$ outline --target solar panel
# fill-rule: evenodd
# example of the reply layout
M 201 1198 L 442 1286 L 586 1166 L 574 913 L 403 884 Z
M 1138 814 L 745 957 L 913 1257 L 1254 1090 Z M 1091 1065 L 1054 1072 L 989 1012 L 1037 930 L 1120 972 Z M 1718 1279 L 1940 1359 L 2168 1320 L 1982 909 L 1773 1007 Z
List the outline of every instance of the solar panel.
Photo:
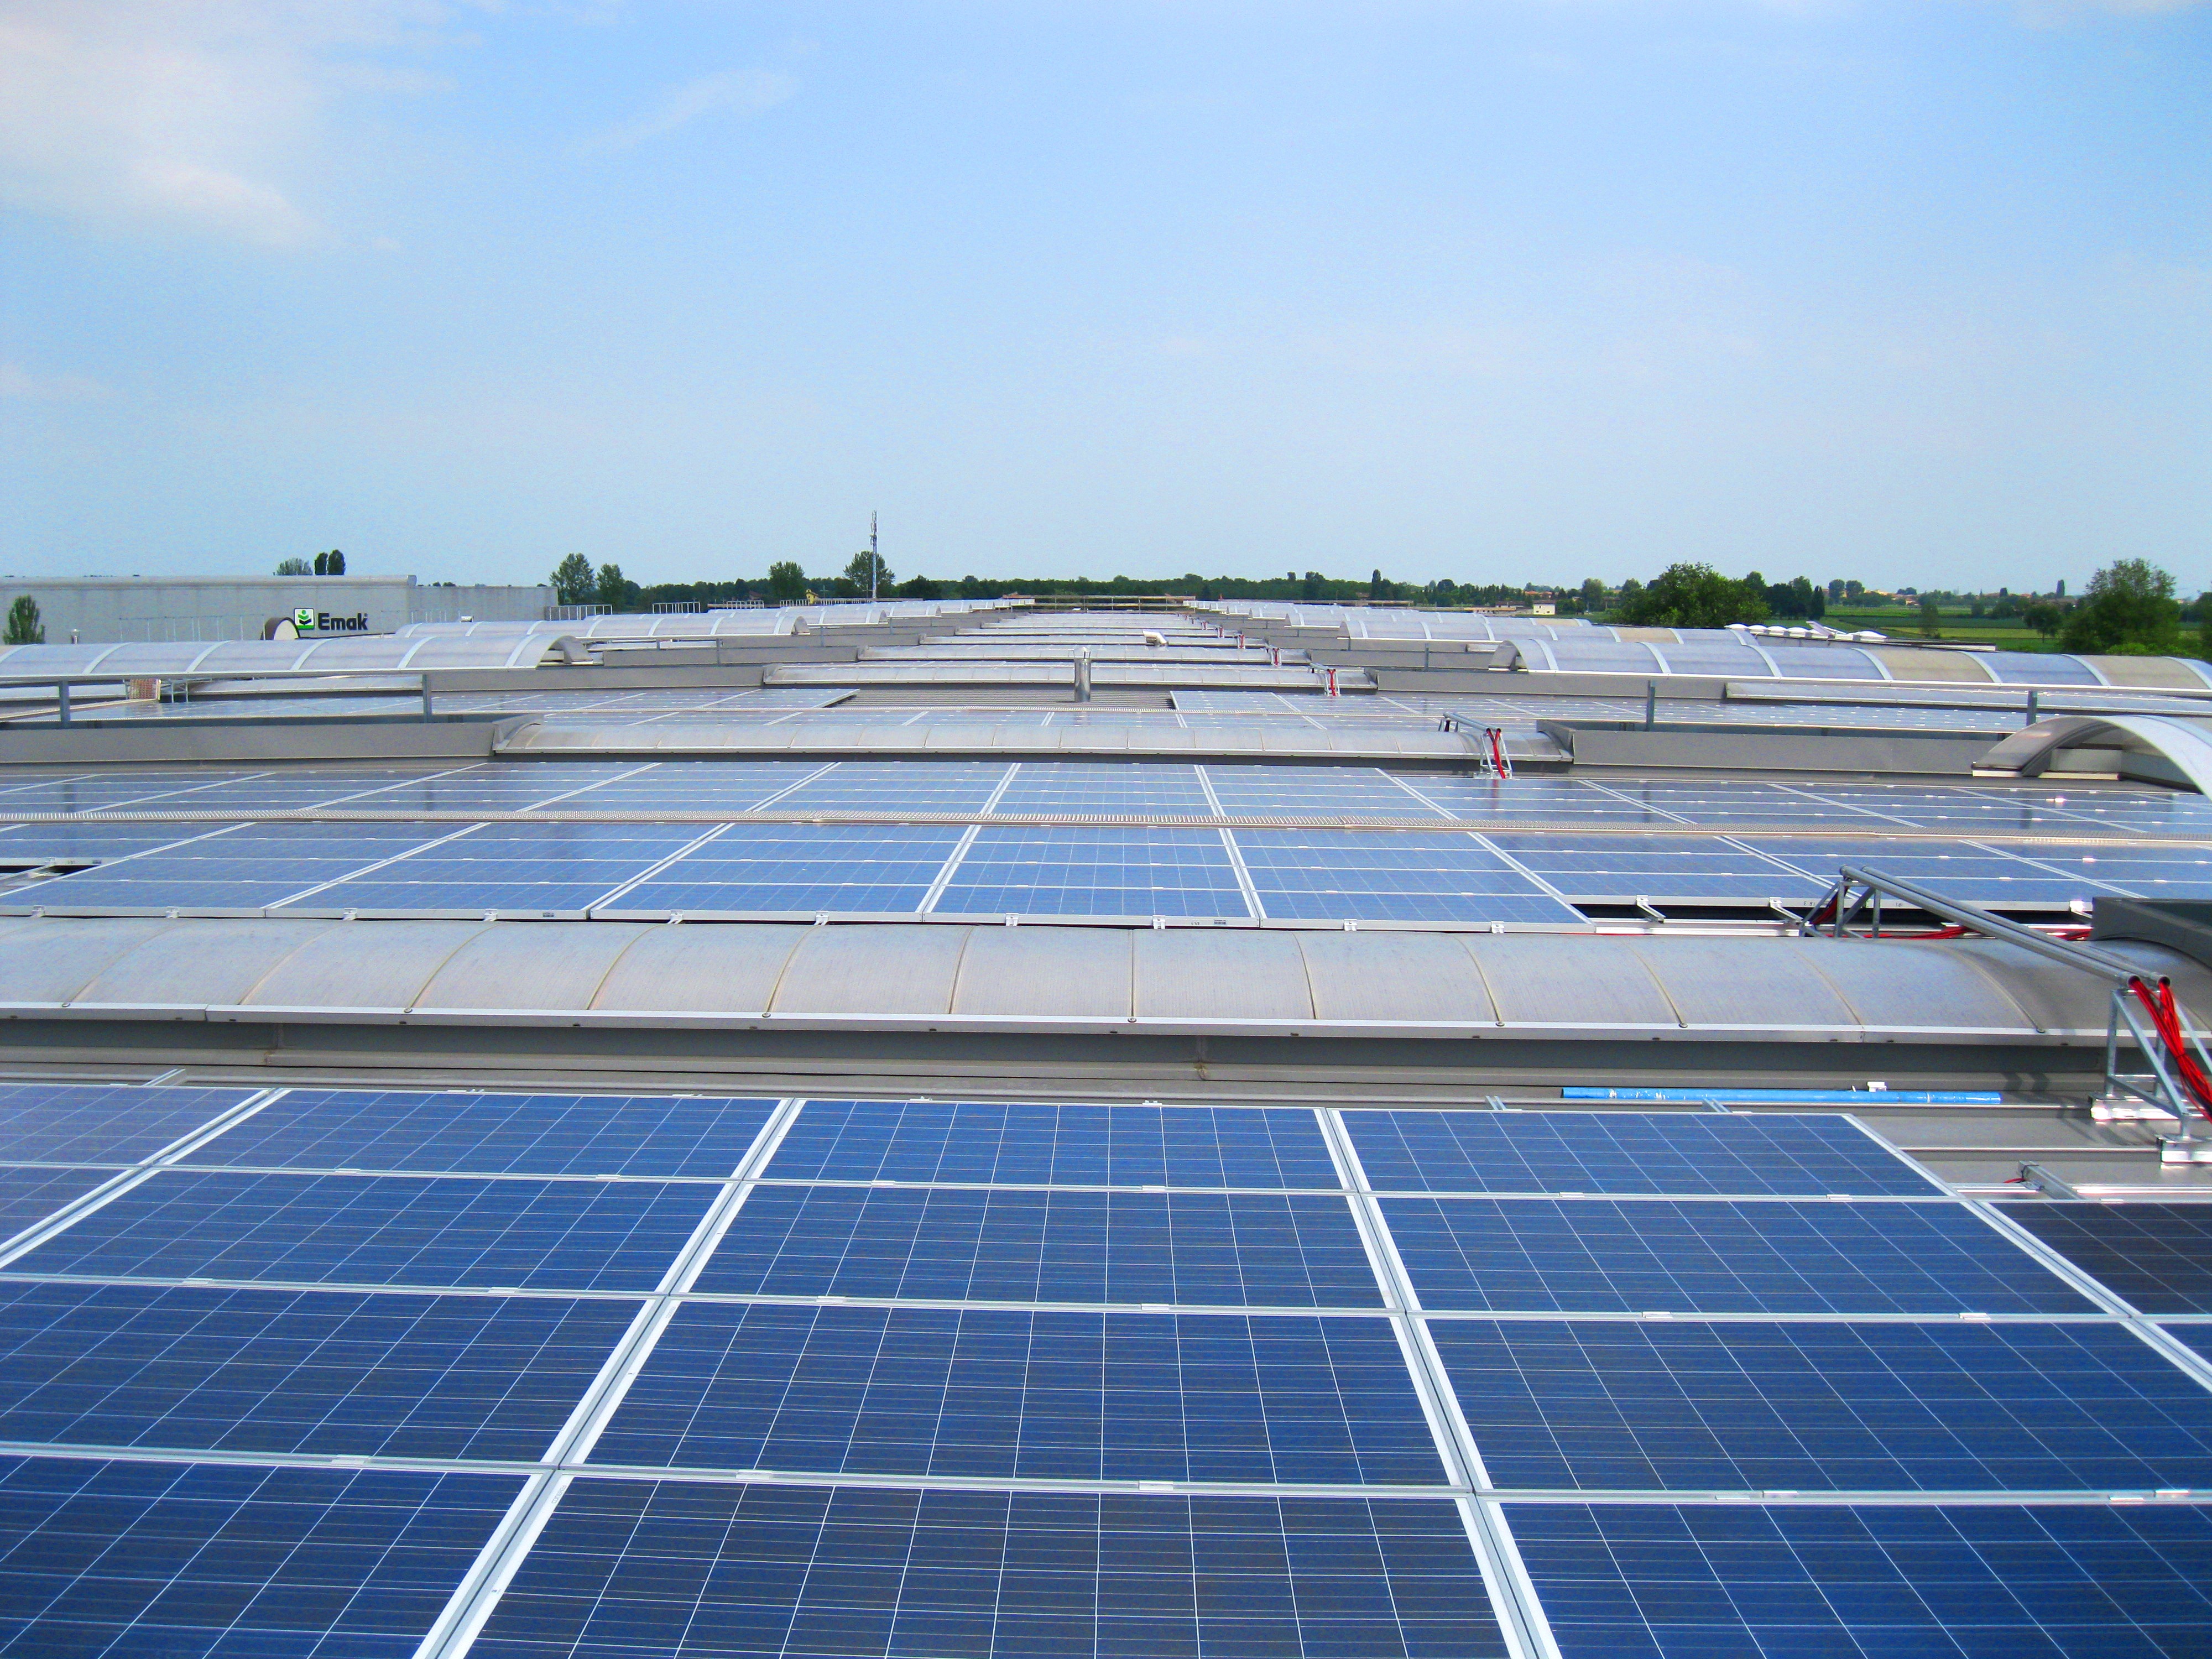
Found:
M 1445 1474 L 1389 1322 L 1375 1318 L 1157 1315 L 693 1304 L 679 1314 L 592 1455 L 608 1464 L 1061 1480 L 1222 1480 L 1383 1485 L 1440 1483 Z
M 1785 837 L 1760 842 L 1764 850 L 1832 882 L 1834 870 L 1845 865 L 1866 867 L 1927 887 L 1942 896 L 1983 905 L 2061 904 L 2116 890 L 2094 878 L 2046 869 L 2000 848 L 1978 847 L 1966 842 L 1868 842 Z
M 168 846 L 56 879 L 30 884 L 9 894 L 10 906 L 143 908 L 180 906 L 258 908 L 364 866 L 423 847 L 451 830 L 425 826 L 276 823 L 237 825 Z
M 28 1162 L 132 1163 L 161 1149 L 249 1098 L 252 1090 L 25 1083 L 0 1085 L 0 1158 Z
M 1154 812 L 1179 816 L 1212 816 L 1212 810 L 1194 766 L 1133 763 L 1097 764 L 1024 762 L 1019 766 L 994 810 L 1010 813 L 1112 813 Z
M 939 915 L 1098 917 L 1247 917 L 1250 915 L 1219 831 L 1199 829 L 988 826 L 980 830 L 933 907 Z
M 1336 1188 L 1339 1181 L 1312 1112 L 1300 1109 L 1000 1104 L 921 1102 L 896 1103 L 809 1101 L 781 1142 L 766 1174 L 776 1179 L 1069 1185 Z
M 280 1654 L 307 1659 L 408 1659 L 522 1485 L 514 1475 L 128 1462 L 41 1457 L 0 1461 L 0 1632 L 13 1650 L 26 1655 L 156 1654 L 237 1659 L 250 1654 Z
M 1761 1200 L 1384 1199 L 1381 1205 L 1423 1304 L 1431 1309 L 1595 1312 L 1660 1310 L 1772 1314 L 2021 1312 L 2090 1312 L 2094 1304 L 1958 1206 Z
M 1216 764 L 1203 769 L 1224 811 L 1232 814 L 1308 813 L 1383 818 L 1419 818 L 1440 816 L 1386 773 L 1373 768 L 1335 766 L 1325 768 Z
M 613 1406 L 603 1435 L 565 1451 L 574 1475 L 473 1651 L 483 1653 L 1151 1654 L 1202 1642 L 1217 1652 L 1367 1655 L 1501 1651 L 1462 1510 L 1442 1496 L 1451 1473 L 1315 1114 L 1295 1107 L 826 1101 L 799 1109 L 759 1185 L 730 1193 L 773 1103 L 690 1097 L 297 1089 L 29 1251 L 0 1283 L 0 1439 L 65 1471 L 118 1444 L 152 1457 L 433 1457 L 481 1468 L 488 1515 L 448 1503 L 442 1535 L 459 1540 L 386 1630 L 410 1656 L 532 1462 L 588 1397 Z M 1860 1616 L 1852 1559 L 1788 1559 L 1835 1619 L 1779 1620 L 1755 1551 L 1698 1557 L 1738 1624 L 1703 1622 L 1660 1546 L 1600 1557 L 1559 1516 L 1753 1514 L 1786 1528 L 1790 1493 L 1838 1495 L 1832 1514 L 1868 1516 L 1867 1494 L 1981 1492 L 2013 1515 L 2017 1495 L 2212 1488 L 2212 1435 L 2193 1376 L 1911 1164 L 1834 1113 L 1489 1112 L 1350 1109 L 1341 1115 L 1412 1284 L 1477 1452 L 1570 1659 L 1604 1653 L 1624 1603 L 1662 1653 L 1755 1638 L 1793 1656 L 1842 1631 L 1886 1659 L 1932 1629 Z M 0 1136 L 52 1162 L 0 1167 L 0 1222 L 11 1182 L 63 1183 L 26 1204 L 37 1215 L 243 1100 L 244 1091 L 0 1086 Z M 2115 1278 L 2134 1269 L 2183 1310 L 2202 1245 L 2190 1206 L 2008 1206 Z M 129 1501 L 80 1504 L 81 1529 L 152 1562 L 188 1613 L 157 1628 L 86 1580 L 133 1645 L 222 1652 L 195 1624 L 203 1523 L 163 1520 L 190 1571 L 152 1549 Z M 665 1325 L 635 1322 L 717 1198 L 744 1200 Z M 0 1533 L 28 1539 L 13 1587 L 48 1598 L 46 1515 L 0 1474 Z M 334 1540 L 351 1523 L 291 1514 L 265 1522 L 234 1577 L 263 1582 L 301 1524 Z M 380 1651 L 337 1636 L 335 1591 L 313 1626 L 254 1636 L 270 1651 Z M 2081 1616 L 2081 1651 L 2117 1651 L 2118 1602 Z M 9 1638 L 43 1653 L 91 1628 L 48 1621 Z M 2177 1534 L 2161 1560 L 2211 1562 L 2203 1540 Z M 2097 1570 L 2165 1572 L 2112 1547 Z M 1086 1488 L 1218 1482 L 1207 1494 Z M 1908 1571 L 1951 1584 L 1931 1547 Z
M 814 809 L 886 812 L 906 811 L 978 811 L 988 801 L 1008 771 L 1005 763 L 931 762 L 848 762 L 837 763 L 819 777 L 804 784 L 776 803 L 779 809 L 796 811 Z
M 1849 1194 L 1931 1196 L 1942 1190 L 1893 1152 L 1839 1115 L 1536 1112 L 1512 1113 L 1361 1110 L 1344 1115 L 1370 1186 L 1379 1191 L 1645 1194 L 1765 1195 Z
M 647 1291 L 659 1281 L 713 1196 L 713 1187 L 394 1176 L 374 1178 L 171 1170 L 136 1187 L 13 1264 L 21 1272 L 100 1276 L 623 1291 Z
M 487 823 L 416 854 L 323 887 L 285 908 L 309 914 L 336 914 L 349 910 L 580 912 L 708 832 L 702 825 L 501 822 Z
M 0 1169 L 0 1240 L 5 1240 L 34 1226 L 113 1176 L 108 1170 L 67 1170 L 50 1168 Z
M 732 824 L 617 897 L 608 914 L 810 913 L 819 910 L 853 914 L 910 914 L 917 910 L 963 833 L 957 825 L 812 825 Z
M 821 763 L 794 760 L 715 760 L 708 761 L 673 760 L 627 766 L 600 777 L 568 778 L 568 762 L 533 762 L 530 769 L 553 780 L 544 789 L 547 805 L 587 811 L 748 811 L 823 772 Z
M 2045 1491 L 2182 1488 L 2212 1485 L 2212 1437 L 2201 1386 L 2131 1333 L 2110 1324 L 1438 1321 L 1430 1327 L 1492 1481 L 1502 1487 L 1599 1490 Z
M 2155 848 L 2102 844 L 2095 853 L 2052 847 L 2023 850 L 2015 854 L 2044 869 L 2096 885 L 2091 891 L 2111 889 L 2153 899 L 2199 899 L 2212 896 L 2212 854 L 2202 848 Z
M 2201 1650 L 2212 1613 L 2212 1513 L 2199 1506 L 2034 1505 L 1790 1506 L 1515 1504 L 1506 1513 L 1562 1652 L 1574 1659 L 1669 1659 L 1682 1655 L 1771 1656 L 2183 1656 Z
M 2194 1202 L 2130 1202 L 2119 1205 L 2049 1202 L 2005 1206 L 2004 1213 L 2137 1309 L 2152 1314 L 2212 1314 L 2212 1206 Z
M 1669 820 L 1632 800 L 1573 779 L 1520 776 L 1510 779 L 1424 775 L 1405 780 L 1422 798 L 1457 819 L 1481 823 L 1534 819 L 1663 823 Z
M 542 1454 L 636 1312 L 631 1302 L 521 1297 L 433 1297 L 13 1282 L 0 1285 L 0 1440 L 91 1445 L 386 1456 L 532 1460 Z
M 477 1659 L 538 1659 L 549 1652 L 657 1659 L 711 1652 L 876 1659 L 918 1655 L 1054 1656 L 1054 1659 L 1218 1654 L 1347 1659 L 1485 1659 L 1507 1651 L 1455 1507 L 1445 1503 L 845 1489 L 590 1480 L 572 1485 L 471 1651 Z
M 1583 836 L 1497 831 L 1489 837 L 1499 849 L 1524 868 L 1571 898 L 1617 901 L 1644 897 L 1676 899 L 1816 899 L 1834 874 L 1810 874 L 1723 837 L 1671 837 L 1616 835 Z
M 754 1190 L 697 1285 L 701 1292 L 1034 1302 L 1361 1307 L 1378 1305 L 1376 1284 L 1344 1200 L 1332 1196 L 763 1187 Z
M 405 1091 L 361 1091 L 292 1090 L 188 1159 L 194 1165 L 299 1166 L 322 1169 L 525 1175 L 605 1175 L 723 1178 L 738 1164 L 773 1107 L 767 1100 L 692 1097 L 458 1094 Z
M 7 824 L 0 827 L 0 864 L 12 867 L 36 863 L 110 860 L 169 846 L 228 828 L 221 824 L 201 823 L 155 824 L 85 822 Z
M 1269 917 L 1309 920 L 1349 919 L 1475 923 L 1492 921 L 1579 923 L 1581 915 L 1472 835 L 1384 835 L 1310 830 L 1270 831 L 1243 830 L 1233 833 L 1263 909 Z

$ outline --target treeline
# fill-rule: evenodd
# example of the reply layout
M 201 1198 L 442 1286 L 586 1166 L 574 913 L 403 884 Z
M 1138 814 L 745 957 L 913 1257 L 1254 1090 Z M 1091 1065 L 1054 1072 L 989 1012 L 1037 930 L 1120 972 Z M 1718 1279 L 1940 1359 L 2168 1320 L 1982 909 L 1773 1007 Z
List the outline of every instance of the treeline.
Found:
M 1771 583 L 1757 570 L 1735 579 L 1702 563 L 1677 562 L 1646 582 L 1634 577 L 1614 587 L 1593 576 L 1577 584 L 1461 584 L 1447 577 L 1420 583 L 1391 580 L 1378 568 L 1364 580 L 1291 571 L 1280 577 L 1204 576 L 1194 572 L 1154 578 L 1071 576 L 935 579 L 921 574 L 899 580 L 887 564 L 864 550 L 837 572 L 809 574 L 797 561 L 777 562 L 762 578 L 640 585 L 611 562 L 595 567 L 580 553 L 565 557 L 550 576 L 561 605 L 605 605 L 618 611 L 649 611 L 657 605 L 775 605 L 868 599 L 997 599 L 1012 596 L 1182 594 L 1202 600 L 1249 599 L 1317 604 L 1402 604 L 1439 608 L 1554 605 L 1559 613 L 1626 625 L 1717 628 L 1740 623 L 1820 621 L 1832 610 L 1886 607 L 1900 602 L 1917 610 L 1923 635 L 1935 636 L 1944 611 L 2020 623 L 2068 652 L 2165 653 L 2184 648 L 2184 625 L 2194 624 L 2212 652 L 2212 594 L 2185 605 L 2177 597 L 2172 575 L 2142 560 L 2120 561 L 2096 574 L 2085 594 L 2069 600 L 2063 581 L 2049 597 L 1999 588 L 1994 595 L 1909 590 L 1895 596 L 1840 577 L 1819 585 L 1803 575 Z
M 2014 617 L 2062 650 L 2075 653 L 2166 655 L 2192 648 L 2212 658 L 2212 592 L 2185 606 L 2171 574 L 2145 560 L 2119 560 L 2096 573 L 2083 594 L 2069 601 L 2062 582 L 2051 597 L 2015 596 L 2001 588 L 1994 603 L 1978 595 L 1968 599 L 1972 617 Z M 1613 597 L 1604 619 L 1616 623 L 1712 628 L 1792 617 L 1816 619 L 1824 615 L 1826 593 L 1801 577 L 1788 584 L 1767 584 L 1758 573 L 1731 580 L 1707 565 L 1679 562 L 1646 585 L 1632 580 Z M 1961 596 L 1929 591 L 1911 594 L 1924 637 L 1938 638 L 1944 601 L 1958 605 Z M 2196 625 L 2193 640 L 2184 632 L 2189 623 Z

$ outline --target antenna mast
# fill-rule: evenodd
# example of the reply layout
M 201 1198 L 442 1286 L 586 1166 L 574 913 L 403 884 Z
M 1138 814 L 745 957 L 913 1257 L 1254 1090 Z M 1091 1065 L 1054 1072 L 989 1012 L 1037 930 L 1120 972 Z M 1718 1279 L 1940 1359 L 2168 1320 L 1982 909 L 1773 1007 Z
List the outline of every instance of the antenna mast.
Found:
M 871 511 L 871 588 L 870 598 L 872 604 L 877 600 L 880 562 L 878 548 L 877 513 Z

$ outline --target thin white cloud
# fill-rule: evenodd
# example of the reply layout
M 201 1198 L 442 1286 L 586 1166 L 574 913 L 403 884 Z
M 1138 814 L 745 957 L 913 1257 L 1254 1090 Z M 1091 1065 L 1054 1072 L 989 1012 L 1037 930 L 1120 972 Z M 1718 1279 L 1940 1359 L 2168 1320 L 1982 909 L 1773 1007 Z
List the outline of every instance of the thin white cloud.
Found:
M 795 79 L 780 71 L 746 70 L 718 71 L 672 89 L 639 117 L 587 140 L 582 148 L 592 153 L 627 149 L 666 135 L 704 116 L 727 111 L 741 116 L 757 115 L 790 99 L 798 89 Z
M 430 30 L 442 15 L 437 0 L 6 0 L 0 6 L 0 204 L 119 230 L 213 234 L 275 247 L 300 244 L 318 234 L 312 214 L 296 199 L 312 161 L 319 115 L 331 99 L 386 76 L 392 90 L 413 84 L 404 70 L 381 70 L 359 56 Z
M 97 401 L 111 396 L 110 389 L 88 377 L 73 374 L 40 375 L 16 363 L 0 362 L 0 398 L 24 401 L 82 403 Z

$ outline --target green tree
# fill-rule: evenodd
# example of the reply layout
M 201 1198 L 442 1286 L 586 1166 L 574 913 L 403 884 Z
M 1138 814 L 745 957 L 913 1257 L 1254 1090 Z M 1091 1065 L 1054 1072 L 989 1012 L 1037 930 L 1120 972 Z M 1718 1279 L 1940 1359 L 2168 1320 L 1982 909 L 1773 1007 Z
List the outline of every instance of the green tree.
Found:
M 896 590 L 897 597 L 903 599 L 936 599 L 942 597 L 940 585 L 924 576 L 917 574 L 899 585 Z
M 279 576 L 300 576 L 319 574 L 307 559 L 299 557 L 290 557 L 283 560 L 276 567 L 274 574 Z
M 2021 621 L 2048 640 L 2057 634 L 2064 620 L 2063 614 L 2057 606 L 2047 601 L 2038 599 L 2028 602 L 2021 611 Z
M 1940 605 L 1936 596 L 1931 593 L 1920 596 L 1918 602 L 1921 621 L 1921 630 L 1924 636 L 1932 638 L 1940 636 Z
M 334 549 L 328 552 L 325 574 L 334 576 L 343 575 L 346 572 L 345 558 L 342 551 Z
M 2142 654 L 2167 654 L 2180 648 L 2180 615 L 2172 575 L 2144 560 L 2126 558 L 2095 573 L 2083 598 L 2067 617 L 2062 635 L 2063 648 L 2072 653 Z
M 594 601 L 618 611 L 635 609 L 639 602 L 639 588 L 637 584 L 626 579 L 617 563 L 611 562 L 600 567 L 594 581 Z
M 11 646 L 44 644 L 45 633 L 40 609 L 34 599 L 27 593 L 16 596 L 9 610 L 3 634 L 0 634 L 0 643 Z
M 562 559 L 551 574 L 550 583 L 556 590 L 556 602 L 565 606 L 593 603 L 597 583 L 596 574 L 588 558 L 580 553 L 572 553 Z
M 773 562 L 768 571 L 767 591 L 769 599 L 781 605 L 794 605 L 803 603 L 807 591 L 806 577 L 800 565 L 793 560 Z
M 1632 594 L 1632 581 L 1624 585 L 1613 613 L 1615 620 L 1634 625 L 1699 628 L 1718 628 L 1765 619 L 1769 609 L 1764 584 L 1755 574 L 1738 582 L 1701 563 L 1680 562 L 1669 567 L 1647 586 Z
M 865 599 L 873 591 L 878 598 L 890 595 L 893 586 L 893 574 L 878 555 L 864 549 L 854 556 L 843 573 L 855 596 Z M 872 567 L 874 586 L 872 591 Z
M 1601 612 L 1605 609 L 1607 599 L 1607 589 L 1602 580 L 1595 576 L 1584 580 L 1581 586 L 1581 593 L 1583 608 L 1589 614 Z
M 2198 619 L 2198 646 L 2200 657 L 2212 661 L 2212 591 L 2201 595 L 2197 602 Z

